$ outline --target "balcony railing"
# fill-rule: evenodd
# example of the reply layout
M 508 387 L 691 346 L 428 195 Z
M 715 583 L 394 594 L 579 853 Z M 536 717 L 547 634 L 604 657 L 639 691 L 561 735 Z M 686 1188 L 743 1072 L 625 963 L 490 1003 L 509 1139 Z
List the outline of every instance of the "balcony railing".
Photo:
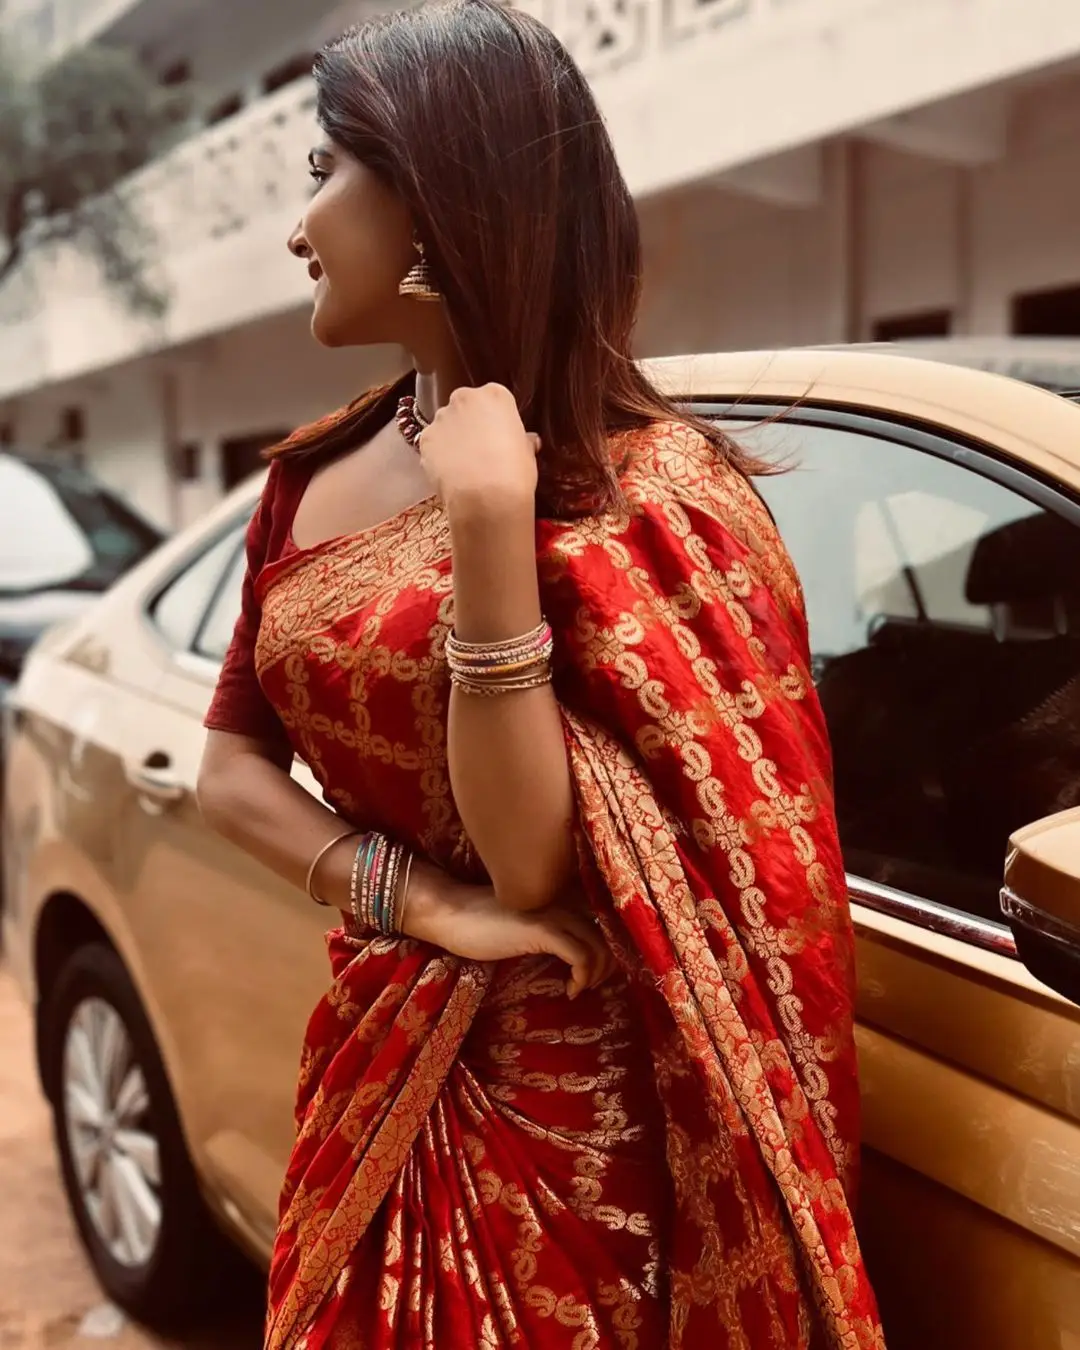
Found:
M 299 80 L 250 105 L 232 117 L 192 136 L 165 156 L 132 177 L 127 187 L 170 251 L 183 251 L 240 231 L 253 219 L 287 206 L 299 213 L 306 199 L 305 157 L 314 137 L 314 89 L 310 80 Z M 587 75 L 594 78 L 694 37 L 704 29 L 750 22 L 793 7 L 818 7 L 814 0 L 585 0 L 522 0 L 521 5 L 558 31 Z M 50 0 L 38 10 L 51 13 L 58 33 L 77 19 L 85 29 L 107 20 L 131 0 Z
M 793 11 L 816 7 L 813 0 L 517 0 L 518 7 L 533 13 L 557 33 L 590 78 L 648 56 L 722 26 L 750 26 L 777 16 L 789 21 Z
M 985 26 L 965 0 L 517 0 L 559 33 L 594 85 L 632 191 L 641 196 L 713 178 L 737 166 L 840 135 L 918 107 L 1080 56 L 1080 4 L 1062 8 L 1059 0 L 980 0 L 979 9 L 997 14 L 997 24 Z M 308 200 L 304 158 L 315 134 L 313 83 L 303 78 L 250 105 L 226 120 L 199 132 L 128 182 L 138 208 L 157 229 L 164 270 L 176 299 L 154 338 L 124 321 L 89 270 L 41 255 L 0 290 L 0 394 L 73 376 L 153 346 L 182 342 L 304 302 L 303 271 L 280 266 L 282 242 Z M 95 22 L 128 0 L 54 0 L 40 8 L 56 25 Z M 8 0 L 8 16 L 21 21 L 35 8 Z M 355 0 L 357 14 L 379 0 Z

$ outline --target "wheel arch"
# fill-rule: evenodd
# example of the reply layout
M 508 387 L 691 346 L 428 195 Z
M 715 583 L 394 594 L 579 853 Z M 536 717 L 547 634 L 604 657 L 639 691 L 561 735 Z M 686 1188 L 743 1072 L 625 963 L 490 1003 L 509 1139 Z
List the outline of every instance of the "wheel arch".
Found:
M 35 1027 L 35 1058 L 40 1086 L 47 1099 L 53 1102 L 56 1085 L 49 1081 L 44 1050 L 44 1021 L 42 1009 L 60 973 L 74 952 L 96 942 L 107 947 L 123 962 L 123 957 L 119 947 L 100 919 L 84 901 L 71 891 L 56 891 L 42 906 L 34 936 L 33 958 L 34 988 L 36 992 Z M 131 972 L 124 961 L 129 977 Z

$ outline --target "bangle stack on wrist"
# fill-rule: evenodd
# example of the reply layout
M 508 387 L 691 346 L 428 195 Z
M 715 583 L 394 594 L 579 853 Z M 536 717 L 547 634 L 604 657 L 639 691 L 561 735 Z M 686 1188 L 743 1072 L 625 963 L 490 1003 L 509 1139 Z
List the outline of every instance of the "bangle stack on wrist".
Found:
M 463 692 L 485 696 L 495 696 L 509 692 L 536 688 L 550 683 L 552 676 L 551 662 L 554 649 L 553 632 L 545 620 L 537 628 L 522 636 L 502 642 L 479 644 L 461 642 L 452 632 L 447 638 L 445 648 L 452 684 Z
M 359 837 L 351 874 L 350 901 L 352 916 L 359 931 L 388 936 L 400 933 L 407 898 L 412 856 L 404 846 L 392 842 L 382 833 L 370 832 Z

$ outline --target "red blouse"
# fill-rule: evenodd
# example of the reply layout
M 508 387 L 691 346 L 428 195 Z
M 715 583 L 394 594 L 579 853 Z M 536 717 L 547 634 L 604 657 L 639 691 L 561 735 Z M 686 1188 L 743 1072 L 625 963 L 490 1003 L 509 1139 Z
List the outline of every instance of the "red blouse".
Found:
M 273 460 L 257 507 L 248 526 L 246 538 L 247 567 L 243 584 L 241 609 L 204 724 L 209 729 L 220 730 L 266 742 L 285 743 L 288 739 L 277 713 L 260 685 L 255 666 L 255 647 L 261 619 L 261 607 L 256 594 L 256 581 L 262 569 L 290 552 L 292 523 L 311 472 L 303 461 Z

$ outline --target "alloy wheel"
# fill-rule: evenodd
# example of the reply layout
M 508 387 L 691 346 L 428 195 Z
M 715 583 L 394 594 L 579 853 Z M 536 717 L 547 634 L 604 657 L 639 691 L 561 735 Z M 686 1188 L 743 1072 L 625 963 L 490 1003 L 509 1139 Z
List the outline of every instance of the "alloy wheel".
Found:
M 104 1246 L 118 1263 L 131 1269 L 145 1266 L 152 1257 L 162 1229 L 160 1146 L 152 1127 L 148 1087 L 125 1024 L 116 1009 L 100 997 L 87 997 L 73 1009 L 64 1043 L 62 1087 L 65 1129 L 84 1209 Z

